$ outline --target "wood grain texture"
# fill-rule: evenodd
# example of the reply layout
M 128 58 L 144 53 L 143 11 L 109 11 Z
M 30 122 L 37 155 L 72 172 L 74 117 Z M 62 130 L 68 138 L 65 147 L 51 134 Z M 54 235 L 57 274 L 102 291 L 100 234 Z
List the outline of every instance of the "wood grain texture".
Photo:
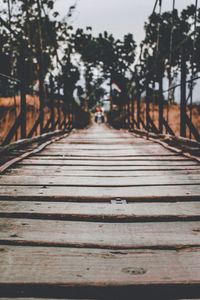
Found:
M 119 177 L 114 178 L 110 177 L 84 177 L 80 178 L 68 177 L 47 176 L 43 177 L 33 176 L 27 176 L 23 177 L 19 176 L 0 176 L 0 185 L 4 185 L 9 186 L 9 185 L 22 186 L 39 186 L 44 185 L 53 187 L 54 186 L 70 186 L 93 187 L 91 186 L 98 187 L 122 187 L 145 186 L 174 185 L 196 185 L 200 184 L 200 178 L 199 174 L 195 175 L 196 174 L 192 175 L 167 176 L 151 177 L 144 177 L 146 176 L 131 178 L 133 177 L 125 177 L 127 178 Z
M 85 160 L 98 161 L 102 162 L 103 161 L 115 161 L 116 163 L 122 161 L 127 161 L 131 162 L 138 161 L 165 161 L 188 161 L 186 157 L 180 156 L 165 156 L 153 155 L 141 156 L 137 155 L 133 156 L 120 156 L 120 155 L 115 157 L 103 156 L 99 158 L 99 156 L 92 156 L 94 155 L 86 156 L 82 155 L 81 151 L 80 150 L 80 154 L 76 156 L 76 155 L 69 155 L 62 153 L 64 154 L 59 154 L 53 153 L 53 155 L 35 155 L 34 158 L 35 159 L 47 161 L 45 160 L 61 160 L 65 161 L 73 160 L 80 161 Z
M 177 285 L 181 284 L 186 285 L 195 285 L 200 284 L 200 275 L 199 271 L 200 265 L 200 252 L 198 248 L 194 249 L 179 251 L 160 251 L 146 250 L 112 251 L 97 249 L 70 249 L 54 248 L 32 247 L 22 247 L 0 246 L 0 284 L 49 284 L 53 284 L 78 287 L 83 286 L 94 286 L 98 287 L 113 286 L 156 285 L 170 284 Z
M 121 249 L 176 249 L 200 246 L 200 222 L 172 222 L 130 223 L 101 223 L 61 221 L 49 220 L 17 219 L 9 218 L 0 218 L 0 244 L 26 245 L 45 246 L 79 247 L 96 248 Z
M 131 300 L 135 297 L 139 300 L 163 300 L 200 298 L 200 164 L 191 158 L 187 158 L 181 154 L 181 150 L 167 149 L 151 140 L 134 136 L 125 130 L 116 131 L 105 126 L 92 125 L 88 130 L 75 130 L 68 136 L 49 145 L 42 151 L 9 168 L 0 178 L 0 296 L 42 299 L 72 299 Z M 120 205 L 112 201 L 119 199 L 123 200 Z M 21 155 L 20 151 L 16 151 L 11 157 Z
M 91 160 L 75 160 L 71 159 L 70 161 L 66 160 L 67 161 L 57 159 L 55 160 L 48 160 L 29 158 L 30 159 L 25 159 L 17 165 L 38 165 L 47 166 L 52 165 L 71 166 L 75 165 L 80 166 L 127 166 L 158 166 L 166 166 L 164 165 L 171 166 L 199 166 L 199 164 L 198 163 L 191 160 L 175 161 L 169 161 L 171 160 L 166 161 L 152 160 L 151 161 L 145 160 L 137 161 L 139 160 L 133 161 L 125 161 L 127 160 L 121 161 L 111 161 Z
M 92 171 L 90 170 L 97 171 L 122 171 L 122 172 L 144 170 L 152 171 L 154 170 L 161 171 L 172 170 L 170 171 L 183 170 L 187 171 L 190 170 L 200 170 L 200 165 L 194 165 L 188 166 L 176 165 L 166 166 L 159 165 L 135 166 L 128 166 L 130 165 L 124 166 L 120 166 L 116 165 L 110 166 L 104 166 L 100 165 L 96 166 L 86 166 L 88 165 L 82 166 L 76 166 L 78 165 L 69 166 L 67 165 L 63 166 L 63 164 L 58 166 L 56 165 L 48 165 L 48 169 L 42 165 L 19 165 L 19 164 L 13 169 L 17 168 L 21 168 L 24 170 L 28 169 L 29 170 L 42 170 L 46 169 L 53 171 L 58 169 L 61 170 L 65 171 L 74 170 L 86 170 Z
M 5 173 L 5 175 L 20 176 L 48 176 L 71 177 L 92 177 L 97 178 L 102 177 L 106 178 L 109 177 L 113 178 L 118 177 L 118 178 L 127 177 L 133 177 L 131 178 L 140 177 L 170 176 L 170 178 L 178 177 L 180 175 L 198 175 L 200 178 L 200 169 L 192 169 L 187 170 L 183 169 L 173 170 L 168 169 L 166 170 L 130 170 L 122 171 L 117 170 L 113 171 L 93 170 L 76 170 L 71 169 L 69 170 L 61 167 L 44 169 L 32 168 L 22 168 L 15 168 L 10 170 Z
M 170 202 L 185 201 L 200 201 L 200 186 L 196 185 L 156 186 L 149 186 L 127 187 L 84 187 L 78 188 L 74 186 L 70 187 L 44 186 L 0 186 L 0 199 L 6 199 L 13 200 L 17 199 L 33 201 L 33 197 L 35 200 L 52 201 L 60 201 L 95 202 L 102 202 L 109 201 L 114 199 L 119 198 L 125 199 L 129 201 L 143 201 L 147 202 L 164 201 Z
M 132 222 L 141 221 L 145 222 L 150 221 L 163 221 L 200 220 L 200 203 L 198 202 L 161 203 L 133 203 L 123 204 L 99 203 L 58 203 L 54 202 L 50 203 L 46 202 L 42 202 L 4 201 L 0 201 L 0 216 L 5 217 L 30 218 L 68 220 L 81 220 L 96 221 L 100 220 L 103 222 Z

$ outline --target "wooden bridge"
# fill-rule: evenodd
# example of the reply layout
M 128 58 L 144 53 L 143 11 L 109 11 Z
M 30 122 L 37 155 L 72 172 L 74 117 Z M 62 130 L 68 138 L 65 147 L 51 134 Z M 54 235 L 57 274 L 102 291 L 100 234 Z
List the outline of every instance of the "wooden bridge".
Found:
M 170 146 L 166 143 L 149 135 L 145 136 L 125 130 L 116 130 L 104 125 L 93 124 L 88 129 L 77 130 L 54 137 L 47 136 L 45 141 L 35 141 L 31 144 L 23 143 L 1 155 L 0 202 L 0 297 L 14 298 L 113 299 L 200 299 L 200 166 L 197 158 L 190 155 L 184 155 L 182 150 Z

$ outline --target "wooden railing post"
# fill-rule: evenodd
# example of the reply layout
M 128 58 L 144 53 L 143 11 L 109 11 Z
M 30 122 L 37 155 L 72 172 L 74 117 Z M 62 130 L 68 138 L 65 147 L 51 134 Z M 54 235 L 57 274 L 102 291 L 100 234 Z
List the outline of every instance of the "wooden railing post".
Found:
M 37 0 L 36 3 L 37 3 L 38 15 L 38 31 L 39 35 L 38 42 L 38 55 L 39 73 L 39 92 L 40 110 L 40 134 L 43 134 L 44 124 L 44 101 L 45 97 L 44 88 L 44 73 L 43 66 L 44 68 L 43 59 L 43 44 L 42 25 L 42 11 L 41 4 L 40 0 Z
M 140 129 L 140 113 L 141 107 L 140 103 L 141 95 L 139 85 L 139 81 L 137 84 L 137 128 Z
M 131 106 L 131 126 L 133 130 L 135 127 L 134 121 L 136 120 L 134 120 L 135 116 L 134 113 L 135 115 L 134 102 L 134 93 L 132 93 Z
M 70 112 L 71 110 L 69 100 L 69 96 L 67 90 L 68 86 L 67 88 L 67 76 L 65 68 L 63 69 L 63 73 L 64 81 L 63 79 L 64 85 L 64 100 L 66 112 L 67 124 L 66 128 L 69 129 L 71 128 L 71 112 Z
M 148 132 L 150 128 L 149 124 L 150 126 L 149 121 L 149 114 L 150 108 L 149 110 L 150 106 L 149 108 L 150 102 L 150 97 L 149 82 L 149 77 L 147 74 L 146 83 L 146 125 Z
M 158 98 L 159 102 L 159 132 L 162 133 L 163 133 L 163 106 L 164 102 L 163 93 L 163 78 L 161 70 L 159 72 L 159 100 Z
M 45 95 L 44 90 L 44 84 L 43 71 L 41 65 L 38 67 L 40 68 L 39 73 L 39 93 L 40 109 L 40 132 L 41 136 L 43 134 L 44 122 L 44 97 L 45 99 L 44 93 Z
M 130 117 L 129 119 L 130 113 L 129 106 L 127 103 L 125 107 L 126 107 L 126 127 L 127 125 L 129 129 L 130 123 Z
M 57 104 L 58 118 L 58 129 L 60 129 L 61 123 L 61 118 L 60 105 L 60 101 L 59 99 Z
M 180 134 L 182 137 L 186 137 L 186 61 L 185 52 L 182 46 L 181 57 L 181 91 L 180 108 Z
M 67 119 L 66 121 L 67 117 L 67 109 L 65 101 L 63 102 L 63 106 L 64 120 L 64 129 L 68 128 L 67 127 Z
M 50 100 L 51 116 L 51 130 L 53 131 L 55 128 L 55 120 L 54 105 L 54 83 L 52 75 L 50 77 Z
M 21 130 L 21 138 L 24 139 L 26 138 L 26 116 L 27 112 L 26 101 L 26 76 L 25 71 L 26 73 L 25 58 L 25 46 L 23 42 L 21 43 L 20 56 L 20 82 L 21 106 L 21 126 L 20 124 Z

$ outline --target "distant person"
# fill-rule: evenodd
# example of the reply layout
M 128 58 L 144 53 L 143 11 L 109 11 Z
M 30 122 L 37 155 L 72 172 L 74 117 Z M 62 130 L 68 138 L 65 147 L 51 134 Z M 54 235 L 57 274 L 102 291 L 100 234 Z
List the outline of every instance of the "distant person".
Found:
M 96 107 L 95 118 L 95 122 L 99 124 L 102 123 L 104 123 L 105 118 L 104 117 L 104 109 L 101 107 Z

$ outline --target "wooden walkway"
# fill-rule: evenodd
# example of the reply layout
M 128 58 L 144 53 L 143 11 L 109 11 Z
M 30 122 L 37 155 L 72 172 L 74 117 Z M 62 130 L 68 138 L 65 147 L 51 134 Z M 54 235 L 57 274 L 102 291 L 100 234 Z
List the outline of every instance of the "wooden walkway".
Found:
M 50 144 L 40 152 L 26 158 L 8 169 L 0 178 L 0 297 L 84 299 L 196 299 L 200 296 L 200 164 L 196 161 L 175 153 L 152 141 L 137 137 L 126 131 L 117 131 L 103 125 L 93 125 L 88 129 L 74 132 L 56 142 Z

